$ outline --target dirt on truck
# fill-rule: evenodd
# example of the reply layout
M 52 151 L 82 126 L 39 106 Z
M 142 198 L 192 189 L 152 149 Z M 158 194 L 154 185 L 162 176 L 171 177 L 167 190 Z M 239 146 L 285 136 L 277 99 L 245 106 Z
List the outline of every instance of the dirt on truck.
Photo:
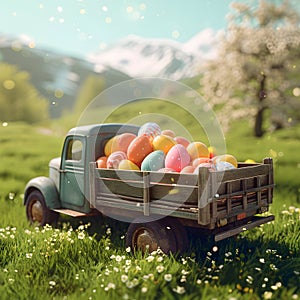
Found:
M 220 171 L 202 167 L 198 168 L 196 174 L 184 174 L 176 172 L 129 170 L 99 168 L 96 159 L 105 156 L 105 146 L 109 140 L 118 135 L 125 133 L 138 134 L 139 126 L 124 124 L 97 124 L 74 128 L 69 131 L 65 139 L 61 157 L 51 160 L 49 166 L 49 177 L 38 177 L 29 181 L 25 189 L 24 203 L 29 221 L 41 225 L 55 222 L 59 214 L 66 214 L 75 217 L 81 217 L 96 213 L 100 219 L 105 215 L 118 220 L 129 222 L 126 237 L 126 246 L 130 246 L 133 250 L 152 251 L 161 248 L 165 253 L 183 251 L 189 243 L 187 229 L 190 228 L 202 235 L 211 236 L 216 242 L 238 234 L 243 231 L 256 227 L 273 220 L 274 215 L 266 215 L 272 202 L 274 183 L 272 158 L 266 158 L 260 163 L 238 163 L 236 168 Z

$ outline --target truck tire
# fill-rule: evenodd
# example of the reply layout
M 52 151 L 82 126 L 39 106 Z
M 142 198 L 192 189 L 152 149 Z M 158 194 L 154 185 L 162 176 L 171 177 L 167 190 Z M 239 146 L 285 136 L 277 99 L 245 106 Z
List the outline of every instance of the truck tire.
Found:
M 46 203 L 44 197 L 40 191 L 36 190 L 33 190 L 28 196 L 26 200 L 26 215 L 28 220 L 31 224 L 35 224 L 36 222 L 39 226 L 43 226 L 47 224 L 52 225 L 56 223 L 58 219 L 59 214 L 49 209 L 46 205 Z
M 146 252 L 150 253 L 159 249 L 160 248 L 165 254 L 172 253 L 176 253 L 178 249 L 175 236 L 163 219 L 154 220 L 150 217 L 142 217 L 133 221 L 129 226 L 126 236 L 126 246 L 131 248 L 133 252 L 140 251 L 145 254 Z
M 178 220 L 171 217 L 166 217 L 164 220 L 165 223 L 167 227 L 171 230 L 175 237 L 176 242 L 177 250 L 178 253 L 182 253 L 186 250 L 187 250 L 189 243 L 188 235 L 186 230 L 185 228 Z

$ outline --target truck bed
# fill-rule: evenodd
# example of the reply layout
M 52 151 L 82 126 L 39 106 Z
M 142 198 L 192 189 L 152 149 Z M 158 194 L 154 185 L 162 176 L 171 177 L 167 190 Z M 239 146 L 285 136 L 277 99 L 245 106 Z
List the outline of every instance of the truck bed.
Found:
M 97 169 L 95 163 L 90 163 L 90 200 L 91 206 L 110 216 L 122 216 L 127 217 L 129 222 L 139 215 L 154 215 L 171 216 L 179 218 L 185 225 L 207 229 L 213 229 L 225 226 L 252 217 L 257 214 L 267 211 L 269 206 L 272 202 L 274 182 L 272 160 L 268 158 L 261 163 L 251 164 L 239 163 L 238 168 L 232 170 L 212 172 L 205 168 L 200 168 L 198 175 L 190 174 L 133 171 L 106 169 Z

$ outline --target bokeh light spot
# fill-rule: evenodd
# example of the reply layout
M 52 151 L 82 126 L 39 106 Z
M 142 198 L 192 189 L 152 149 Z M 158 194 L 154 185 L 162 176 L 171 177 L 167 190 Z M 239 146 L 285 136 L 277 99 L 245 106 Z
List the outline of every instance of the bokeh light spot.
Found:
M 292 92 L 295 97 L 299 97 L 300 95 L 300 88 L 298 87 L 297 87 L 293 89 L 293 92 Z
M 4 88 L 8 90 L 10 90 L 14 89 L 16 84 L 15 83 L 13 80 L 8 79 L 4 81 L 3 84 Z

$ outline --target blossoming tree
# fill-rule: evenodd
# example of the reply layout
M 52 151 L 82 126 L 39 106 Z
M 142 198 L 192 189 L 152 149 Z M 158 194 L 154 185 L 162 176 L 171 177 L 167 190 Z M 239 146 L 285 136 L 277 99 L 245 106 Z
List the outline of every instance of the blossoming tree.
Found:
M 299 99 L 300 93 L 299 83 L 300 41 L 299 14 L 290 1 L 269 1 L 263 0 L 258 2 L 253 0 L 253 5 L 235 2 L 231 4 L 232 11 L 229 16 L 228 27 L 220 41 L 218 58 L 208 63 L 205 73 L 201 80 L 204 96 L 223 115 L 220 119 L 226 130 L 231 119 L 248 118 L 253 122 L 255 136 L 262 137 L 265 131 L 264 127 L 268 119 L 268 125 L 273 129 L 281 128 L 300 119 L 299 113 L 300 103 Z

